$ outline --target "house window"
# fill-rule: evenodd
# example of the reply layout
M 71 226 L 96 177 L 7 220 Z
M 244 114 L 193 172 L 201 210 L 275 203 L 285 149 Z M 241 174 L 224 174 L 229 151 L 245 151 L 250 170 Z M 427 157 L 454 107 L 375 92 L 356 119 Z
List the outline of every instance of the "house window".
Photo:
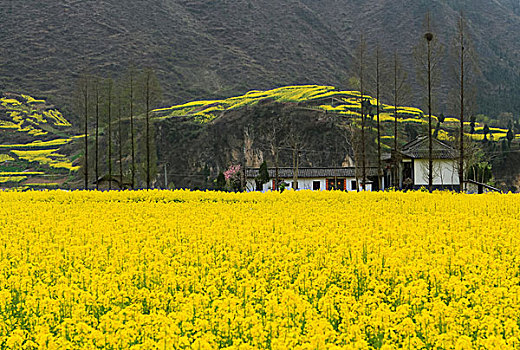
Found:
M 320 190 L 321 185 L 320 181 L 313 181 L 313 190 L 315 191 Z
M 355 180 L 352 180 L 351 185 L 351 189 L 353 190 L 357 190 L 357 184 Z

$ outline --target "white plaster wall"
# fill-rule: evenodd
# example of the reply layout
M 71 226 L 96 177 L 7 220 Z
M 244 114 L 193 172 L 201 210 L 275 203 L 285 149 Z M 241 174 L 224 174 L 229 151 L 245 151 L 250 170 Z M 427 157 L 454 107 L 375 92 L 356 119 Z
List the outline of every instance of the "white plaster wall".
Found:
M 314 181 L 320 181 L 320 190 L 326 190 L 326 179 L 322 178 L 317 178 L 311 179 L 307 178 L 303 179 L 298 179 L 298 184 L 299 190 L 312 190 Z M 355 181 L 355 178 L 346 178 L 346 187 L 347 191 L 355 191 L 357 190 L 355 186 L 352 186 L 352 182 Z M 247 191 L 256 191 L 256 186 L 255 181 L 252 179 L 247 179 Z M 272 178 L 270 181 L 263 186 L 263 192 L 272 190 Z M 287 179 L 281 178 L 280 180 L 289 184 L 288 189 L 292 188 L 293 178 Z M 372 191 L 372 185 L 367 183 L 367 191 Z
M 326 183 L 325 179 L 309 179 L 305 178 L 307 179 L 298 179 L 298 186 L 300 190 L 312 190 L 313 188 L 313 182 L 315 181 L 319 181 L 320 183 L 320 190 L 326 190 Z M 290 186 L 288 187 L 292 188 L 292 179 L 288 180 L 284 181 L 290 184 Z
M 356 186 L 353 186 L 353 181 L 355 181 L 355 178 L 346 178 L 347 183 L 346 186 L 347 191 L 357 191 L 357 190 Z M 367 188 L 368 190 L 368 186 L 367 184 Z
M 459 181 L 457 164 L 457 160 L 433 160 L 433 185 L 458 185 Z M 414 160 L 414 183 L 419 186 L 428 185 L 428 159 L 423 159 L 417 160 Z

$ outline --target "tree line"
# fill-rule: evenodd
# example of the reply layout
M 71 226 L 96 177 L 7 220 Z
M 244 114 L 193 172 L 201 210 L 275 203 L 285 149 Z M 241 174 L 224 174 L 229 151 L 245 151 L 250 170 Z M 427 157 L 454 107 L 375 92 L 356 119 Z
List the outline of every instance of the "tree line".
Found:
M 116 80 L 85 74 L 78 81 L 77 109 L 84 122 L 84 188 L 94 185 L 98 188 L 101 181 L 106 179 L 111 190 L 114 177 L 120 188 L 153 187 L 157 164 L 153 123 L 150 112 L 160 99 L 161 89 L 153 70 L 131 67 L 125 75 Z M 470 169 L 471 158 L 476 156 L 470 141 L 465 135 L 465 131 L 474 132 L 475 122 L 476 79 L 479 73 L 478 61 L 472 46 L 470 31 L 464 16 L 461 12 L 456 25 L 456 34 L 447 45 L 441 42 L 432 23 L 430 13 L 426 16 L 423 30 L 413 51 L 418 85 L 424 98 L 423 106 L 428 118 L 428 188 L 433 191 L 433 140 L 437 135 L 448 111 L 459 117 L 459 127 L 454 144 L 459 153 L 458 174 L 462 191 L 465 175 Z M 365 190 L 370 162 L 371 126 L 369 116 L 373 116 L 377 134 L 375 138 L 379 188 L 382 188 L 383 168 L 382 159 L 381 102 L 383 98 L 393 104 L 393 142 L 391 148 L 394 161 L 390 171 L 393 181 L 392 185 L 396 186 L 400 146 L 404 139 L 399 127 L 400 109 L 411 97 L 411 86 L 398 49 L 390 55 L 385 55 L 377 44 L 373 48 L 367 45 L 365 35 L 360 33 L 357 50 L 354 55 L 349 85 L 360 92 L 361 107 L 359 120 L 338 125 L 345 131 L 345 142 L 352 148 L 358 189 Z M 293 186 L 298 189 L 298 172 L 301 151 L 305 148 L 306 135 L 296 128 L 297 123 L 284 123 L 281 115 L 280 120 L 268 126 L 266 130 L 270 140 L 268 147 L 274 162 L 275 172 L 275 190 L 279 187 L 278 171 L 280 147 L 287 146 L 292 150 Z M 449 101 L 439 101 L 439 90 L 452 85 Z M 451 69 L 448 79 L 441 75 L 440 67 L 447 64 Z M 241 174 L 239 180 L 241 190 L 245 187 L 245 174 Z M 375 96 L 377 103 L 373 105 L 367 95 Z M 244 173 L 246 168 L 246 162 L 244 158 L 240 163 Z M 434 115 L 437 115 L 437 125 L 433 126 Z M 249 131 L 244 129 L 244 143 Z M 103 147 L 107 148 L 105 153 L 99 152 Z M 446 45 L 450 49 L 446 56 Z
M 464 124 L 469 120 L 475 125 L 476 79 L 480 72 L 477 58 L 472 43 L 468 25 L 462 12 L 457 21 L 456 34 L 448 45 L 450 49 L 446 56 L 445 44 L 440 41 L 433 25 L 430 13 L 425 16 L 423 31 L 413 51 L 418 85 L 420 89 L 428 119 L 427 133 L 428 137 L 428 190 L 433 191 L 433 140 L 437 135 L 444 118 L 444 112 L 448 110 L 459 118 L 459 125 L 454 144 L 458 152 L 458 173 L 461 192 L 463 189 L 465 170 L 470 155 L 467 151 L 469 141 L 465 134 L 466 129 L 471 130 Z M 380 123 L 381 105 L 380 98 L 384 97 L 393 103 L 393 145 L 391 150 L 393 162 L 391 169 L 392 186 L 396 186 L 401 138 L 398 127 L 400 115 L 399 108 L 411 96 L 411 89 L 407 75 L 397 49 L 393 52 L 393 58 L 384 58 L 378 44 L 371 50 L 367 47 L 365 35 L 361 34 L 355 56 L 350 82 L 351 88 L 359 89 L 361 103 L 360 120 L 354 137 L 354 151 L 357 159 L 356 164 L 359 168 L 360 186 L 364 191 L 367 180 L 367 161 L 366 146 L 368 141 L 365 130 L 368 116 L 375 116 L 377 132 L 377 162 L 379 185 L 381 186 L 383 172 L 381 158 L 381 127 Z M 438 101 L 439 89 L 446 89 L 446 86 L 452 86 L 448 101 Z M 450 73 L 445 78 L 441 73 L 441 65 L 448 65 Z M 375 106 L 370 103 L 369 94 L 376 97 L 377 102 Z M 434 115 L 438 115 L 436 128 L 433 124 Z
M 463 189 L 465 176 L 470 170 L 467 164 L 472 162 L 477 152 L 469 139 L 465 136 L 465 132 L 474 130 L 475 120 L 476 79 L 479 73 L 478 61 L 472 43 L 467 23 L 462 12 L 457 20 L 455 34 L 448 46 L 450 50 L 446 52 L 446 46 L 437 35 L 429 13 L 425 17 L 423 30 L 413 51 L 418 84 L 421 89 L 427 118 L 428 152 L 428 190 L 433 191 L 433 139 L 436 138 L 445 119 L 444 112 L 449 111 L 460 118 L 453 146 L 459 152 L 457 169 L 461 192 Z M 382 158 L 381 100 L 384 99 L 393 104 L 393 140 L 391 151 L 393 162 L 390 172 L 394 187 L 398 186 L 397 180 L 398 164 L 400 160 L 400 148 L 404 138 L 399 129 L 399 123 L 402 116 L 400 109 L 411 97 L 412 93 L 411 85 L 398 50 L 394 50 L 391 57 L 385 56 L 377 43 L 374 47 L 368 47 L 365 35 L 361 32 L 351 66 L 350 88 L 359 91 L 360 109 L 360 117 L 355 120 L 338 117 L 338 128 L 345 132 L 345 144 L 352 148 L 357 181 L 358 190 L 366 190 L 368 167 L 377 159 L 378 188 L 382 188 L 383 169 Z M 267 149 L 271 156 L 274 167 L 274 189 L 278 190 L 280 186 L 278 171 L 280 166 L 279 156 L 281 148 L 286 147 L 292 152 L 293 188 L 298 189 L 298 172 L 301 152 L 305 147 L 306 136 L 297 126 L 301 121 L 291 122 L 289 115 L 281 115 L 266 127 L 264 131 L 270 141 Z M 374 117 L 376 133 L 376 154 L 370 154 L 372 120 L 369 116 Z M 449 101 L 439 101 L 439 89 L 451 86 Z M 443 77 L 441 71 L 442 65 L 448 65 L 450 72 L 449 77 Z M 373 105 L 369 96 L 374 96 L 377 103 Z M 235 182 L 243 184 L 235 190 L 243 189 L 244 180 Z M 434 115 L 437 115 L 437 125 L 434 127 Z M 408 133 L 412 134 L 417 131 L 411 129 Z M 221 173 L 221 188 L 224 177 Z M 470 120 L 470 128 L 465 124 Z M 244 160 L 242 170 L 246 169 Z
M 161 100 L 162 90 L 154 70 L 150 68 L 138 69 L 132 65 L 120 79 L 104 78 L 91 74 L 85 73 L 78 79 L 75 105 L 76 111 L 83 121 L 84 144 L 83 149 L 83 172 L 84 188 L 88 189 L 94 186 L 98 190 L 103 182 L 108 184 L 108 189 L 112 189 L 114 185 L 121 189 L 126 188 L 134 189 L 140 187 L 151 188 L 157 165 L 152 114 L 152 110 Z M 94 153 L 92 157 L 92 147 Z

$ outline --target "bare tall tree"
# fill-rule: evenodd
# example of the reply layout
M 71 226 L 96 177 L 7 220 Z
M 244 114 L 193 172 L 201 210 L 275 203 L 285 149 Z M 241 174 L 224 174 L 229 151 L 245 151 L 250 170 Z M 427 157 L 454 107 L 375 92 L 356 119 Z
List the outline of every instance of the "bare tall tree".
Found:
M 145 78 L 145 87 L 146 121 L 146 136 L 145 134 L 146 142 L 146 183 L 147 189 L 150 189 L 150 101 L 150 81 L 151 77 L 150 71 L 147 70 Z
M 383 184 L 382 182 L 383 174 L 381 155 L 381 136 L 380 113 L 380 88 L 381 83 L 380 78 L 381 80 L 380 73 L 380 48 L 378 43 L 376 49 L 376 88 L 377 112 L 376 110 L 377 116 L 377 152 L 378 162 L 377 160 L 378 168 L 378 186 L 379 190 L 382 190 Z
M 353 119 L 348 122 L 345 120 L 340 118 L 341 122 L 339 124 L 341 130 L 342 130 L 341 134 L 345 139 L 345 141 L 350 141 L 343 144 L 347 147 L 351 147 L 352 151 L 353 161 L 353 165 L 355 169 L 355 177 L 356 191 L 359 191 L 361 181 L 360 180 L 361 175 L 360 172 L 360 164 L 362 163 L 361 150 L 361 129 L 357 120 Z M 353 77 L 349 78 L 349 85 L 351 89 L 359 91 L 361 90 L 359 78 L 357 78 L 358 73 L 356 69 L 358 65 L 356 63 L 355 67 L 355 71 L 352 72 Z
M 287 139 L 286 141 L 292 153 L 293 182 L 293 189 L 296 190 L 299 188 L 298 185 L 299 171 L 300 157 L 303 147 L 304 149 L 305 136 L 304 138 L 302 127 L 303 129 L 302 123 L 299 122 L 300 116 L 292 116 L 288 120 L 289 124 L 286 129 L 288 130 Z
M 108 84 L 107 89 L 107 101 L 108 131 L 108 172 L 109 190 L 111 190 L 112 178 L 112 106 L 113 84 L 113 80 L 109 79 L 107 83 Z
M 465 105 L 464 96 L 464 85 L 465 81 L 464 77 L 465 45 L 464 31 L 464 27 L 463 18 L 461 13 L 459 21 L 458 31 L 459 31 L 460 61 L 460 113 L 459 142 L 459 172 L 460 192 L 464 192 L 464 103 Z
M 146 154 L 146 188 L 151 189 L 152 155 L 152 141 L 153 136 L 151 130 L 151 114 L 153 106 L 160 100 L 161 90 L 157 78 L 153 69 L 149 68 L 143 72 L 143 89 L 145 113 L 145 132 Z
M 274 190 L 278 190 L 280 185 L 279 172 L 279 158 L 281 145 L 283 138 L 283 134 L 284 130 L 281 124 L 281 116 L 273 114 L 270 120 L 270 125 L 268 125 L 266 134 L 269 144 L 269 149 L 273 158 L 274 162 L 275 170 L 275 177 Z
M 434 92 L 439 75 L 437 71 L 438 67 L 443 55 L 443 46 L 439 43 L 438 39 L 432 31 L 431 18 L 429 11 L 426 16 L 425 25 L 426 31 L 420 43 L 415 48 L 414 52 L 420 80 L 424 82 L 426 87 L 427 93 L 428 119 L 428 188 L 431 193 L 433 190 L 433 177 L 434 173 L 433 164 L 433 129 L 432 122 L 434 99 Z
M 96 78 L 94 85 L 95 95 L 95 176 L 96 190 L 100 189 L 99 188 L 99 182 L 98 184 L 99 176 L 99 109 L 100 105 L 99 84 L 99 78 Z
M 399 131 L 398 127 L 399 123 L 399 106 L 403 105 L 408 97 L 410 92 L 410 88 L 408 84 L 408 77 L 399 58 L 397 50 L 395 50 L 393 60 L 393 83 L 390 89 L 394 110 L 394 123 L 393 127 L 394 131 L 394 140 L 393 144 L 394 162 L 392 166 L 392 185 L 395 187 L 399 186 L 398 179 L 398 161 L 399 139 Z
M 89 106 L 89 78 L 86 74 L 80 83 L 81 89 L 81 93 L 83 98 L 83 102 L 84 132 L 85 137 L 84 144 L 84 190 L 88 189 L 89 185 L 88 180 L 89 171 L 88 162 L 88 118 L 89 112 L 88 114 Z
M 118 112 L 117 116 L 118 120 L 118 136 L 119 166 L 120 188 L 123 188 L 123 155 L 122 157 L 123 152 L 122 131 L 122 106 L 121 93 L 122 93 L 120 89 L 118 89 L 117 98 Z
M 356 66 L 359 82 L 360 91 L 361 113 L 361 136 L 360 140 L 361 144 L 360 146 L 361 150 L 361 169 L 362 173 L 361 176 L 362 180 L 361 183 L 361 187 L 363 191 L 366 189 L 367 176 L 366 169 L 367 165 L 366 154 L 366 136 L 365 138 L 366 130 L 365 131 L 366 123 L 366 114 L 365 89 L 366 51 L 366 43 L 365 38 L 363 34 L 361 34 L 359 43 L 356 55 L 357 62 Z
M 275 170 L 275 186 L 274 190 L 278 192 L 279 186 L 279 151 L 278 130 L 278 126 L 274 125 L 273 124 L 270 130 L 271 134 L 269 138 L 270 144 L 270 150 L 274 160 Z
M 135 67 L 131 66 L 128 73 L 128 82 L 129 100 L 128 98 L 129 106 L 130 128 L 130 133 L 131 139 L 130 137 L 131 149 L 131 188 L 135 190 L 135 175 L 136 171 L 135 152 L 135 138 L 134 115 L 134 110 L 135 96 L 134 92 L 135 88 Z
M 450 95 L 458 97 L 454 105 L 454 109 L 458 109 L 460 113 L 459 128 L 459 158 L 458 171 L 461 193 L 464 189 L 464 183 L 465 163 L 468 157 L 471 158 L 471 155 L 467 154 L 465 145 L 464 126 L 466 116 L 471 110 L 475 103 L 476 89 L 475 79 L 479 72 L 478 64 L 475 52 L 467 29 L 467 25 L 463 13 L 460 12 L 457 24 L 457 32 L 453 42 L 451 55 L 453 66 L 455 82 L 458 91 Z
M 428 53 L 427 52 L 428 60 L 428 112 L 429 116 L 428 121 L 428 138 L 429 142 L 428 163 L 428 185 L 430 194 L 433 190 L 433 147 L 432 124 L 432 94 L 431 87 L 432 89 L 431 80 L 431 42 L 433 39 L 433 35 L 431 32 L 427 32 L 424 37 L 427 41 Z
M 241 157 L 241 161 L 240 180 L 241 191 L 246 191 L 247 189 L 247 157 L 248 145 L 251 143 L 252 139 L 251 135 L 251 131 L 249 127 L 244 127 L 243 132 L 243 148 Z

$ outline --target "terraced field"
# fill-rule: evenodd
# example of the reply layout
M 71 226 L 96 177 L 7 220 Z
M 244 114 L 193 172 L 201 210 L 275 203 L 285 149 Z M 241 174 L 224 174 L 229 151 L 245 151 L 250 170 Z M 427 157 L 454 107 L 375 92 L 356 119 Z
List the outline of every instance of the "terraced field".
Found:
M 368 95 L 363 96 L 357 91 L 345 91 L 339 90 L 332 86 L 304 85 L 302 86 L 288 86 L 266 91 L 251 91 L 241 96 L 220 100 L 195 101 L 180 105 L 155 110 L 161 119 L 180 117 L 191 118 L 198 123 L 207 123 L 217 118 L 225 112 L 247 106 L 254 106 L 262 101 L 269 100 L 285 103 L 292 103 L 344 117 L 358 119 L 361 115 L 361 104 L 362 98 L 368 99 L 374 108 L 378 104 L 378 100 Z M 427 125 L 428 121 L 427 115 L 420 109 L 415 107 L 399 106 L 397 110 L 399 124 Z M 383 140 L 389 146 L 392 142 L 395 107 L 380 101 L 380 119 L 383 124 Z M 460 120 L 455 117 L 446 117 L 440 128 L 438 138 L 444 140 L 453 140 Z M 484 125 L 476 123 L 474 133 L 466 135 L 475 140 L 482 140 L 484 136 Z M 491 126 L 490 131 L 495 141 L 505 138 L 508 130 Z M 438 123 L 438 118 L 434 115 L 434 123 Z M 372 122 L 376 120 L 376 116 L 371 116 Z M 471 123 L 467 122 L 468 132 Z
M 39 188 L 44 187 L 49 188 L 62 186 L 73 177 L 80 167 L 78 159 L 79 155 L 75 153 L 74 141 L 82 136 L 72 136 L 72 126 L 59 110 L 47 104 L 46 100 L 36 99 L 27 95 L 7 94 L 0 98 L 0 187 L 19 187 L 28 188 L 35 187 Z

